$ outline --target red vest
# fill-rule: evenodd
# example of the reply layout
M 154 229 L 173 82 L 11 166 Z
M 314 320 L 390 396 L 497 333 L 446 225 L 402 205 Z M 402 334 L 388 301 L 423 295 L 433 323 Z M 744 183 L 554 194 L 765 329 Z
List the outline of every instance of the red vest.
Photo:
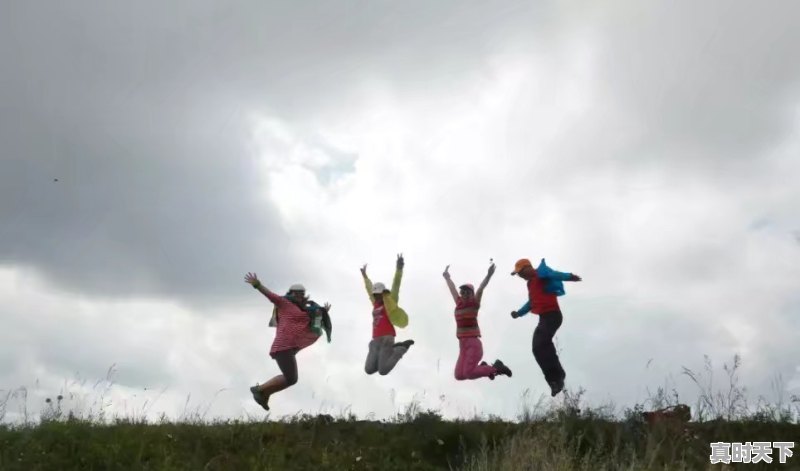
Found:
M 529 295 L 530 308 L 532 313 L 537 314 L 544 314 L 553 311 L 560 311 L 560 309 L 556 295 L 548 292 L 544 290 L 545 281 L 540 278 L 534 273 L 534 274 L 527 284 Z
M 457 338 L 476 337 L 480 337 L 480 331 L 477 318 L 480 305 L 475 297 L 470 298 L 468 301 L 459 296 L 455 310 L 455 315 L 457 330 Z

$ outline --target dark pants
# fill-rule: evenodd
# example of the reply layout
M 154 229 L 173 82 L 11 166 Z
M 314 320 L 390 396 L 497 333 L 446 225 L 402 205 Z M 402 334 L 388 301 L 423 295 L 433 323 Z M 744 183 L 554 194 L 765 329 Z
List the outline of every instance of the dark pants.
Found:
M 533 354 L 548 383 L 559 380 L 563 380 L 566 376 L 559 359 L 554 345 L 552 339 L 561 325 L 563 320 L 562 313 L 558 311 L 552 311 L 539 315 L 539 322 L 533 333 L 532 346 Z
M 290 386 L 296 384 L 298 380 L 298 375 L 296 359 L 297 349 L 292 349 L 276 352 L 273 355 L 274 360 L 276 361 L 281 372 L 285 378 L 288 385 Z

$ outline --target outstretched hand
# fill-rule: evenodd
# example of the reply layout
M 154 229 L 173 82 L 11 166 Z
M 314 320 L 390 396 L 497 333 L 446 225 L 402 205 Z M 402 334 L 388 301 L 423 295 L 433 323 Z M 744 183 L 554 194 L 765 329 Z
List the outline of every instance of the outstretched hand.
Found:
M 332 306 L 331 305 L 331 304 L 326 302 L 323 307 L 325 311 L 329 312 Z
M 511 313 L 511 317 L 514 318 L 518 318 L 519 316 L 518 312 L 516 311 L 512 311 Z
M 402 253 L 401 253 L 397 255 L 397 258 L 396 267 L 398 270 L 403 269 L 404 265 L 404 259 Z
M 255 287 L 259 286 L 260 282 L 256 274 L 248 272 L 245 276 L 244 280 L 248 283 Z
M 488 270 L 488 275 L 491 276 L 494 274 L 496 267 L 493 261 L 492 261 L 490 266 Z
M 449 265 L 447 265 L 445 271 L 443 273 L 443 277 L 446 278 L 450 278 L 449 269 Z
M 577 282 L 582 281 L 582 278 L 580 276 L 573 274 L 570 280 L 570 281 L 574 281 Z
M 367 264 L 364 264 L 360 269 L 362 275 L 366 277 L 367 275 L 366 271 L 367 267 Z

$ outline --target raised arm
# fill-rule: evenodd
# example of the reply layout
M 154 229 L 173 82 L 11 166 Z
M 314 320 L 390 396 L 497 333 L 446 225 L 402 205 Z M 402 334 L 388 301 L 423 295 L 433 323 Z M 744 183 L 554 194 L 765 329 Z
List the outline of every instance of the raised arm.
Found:
M 397 303 L 399 300 L 399 292 L 404 264 L 403 254 L 398 254 L 397 258 L 396 267 L 391 290 L 391 295 Z
M 454 302 L 458 303 L 459 296 L 455 286 L 450 276 L 449 271 L 449 266 L 448 264 L 443 274 L 444 279 L 445 277 L 446 283 L 453 298 Z
M 255 273 L 248 273 L 245 277 L 245 281 L 251 285 L 265 296 L 278 307 L 290 302 L 283 297 L 273 292 L 264 286 L 260 281 Z
M 367 275 L 366 271 L 367 263 L 360 270 L 362 275 L 363 281 L 369 298 L 371 303 L 374 303 L 374 297 L 372 293 L 372 283 Z
M 582 281 L 581 277 L 578 276 L 572 273 L 567 273 L 561 272 L 554 270 L 550 271 L 550 276 L 561 281 Z
M 488 284 L 495 271 L 495 264 L 491 263 L 486 276 L 482 282 L 477 290 L 476 294 L 476 298 L 479 304 L 481 302 L 482 296 L 484 290 Z

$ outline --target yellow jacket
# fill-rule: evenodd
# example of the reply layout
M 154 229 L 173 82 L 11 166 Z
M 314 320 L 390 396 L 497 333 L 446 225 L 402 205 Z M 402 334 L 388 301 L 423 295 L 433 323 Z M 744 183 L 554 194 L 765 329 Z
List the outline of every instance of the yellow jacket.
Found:
M 384 304 L 386 308 L 388 317 L 392 324 L 400 328 L 405 328 L 408 324 L 408 317 L 406 312 L 398 305 L 400 284 L 402 276 L 402 269 L 396 269 L 391 290 L 388 296 L 384 295 Z M 373 284 L 367 276 L 364 276 L 364 282 L 370 302 L 374 303 L 375 301 L 372 291 Z

